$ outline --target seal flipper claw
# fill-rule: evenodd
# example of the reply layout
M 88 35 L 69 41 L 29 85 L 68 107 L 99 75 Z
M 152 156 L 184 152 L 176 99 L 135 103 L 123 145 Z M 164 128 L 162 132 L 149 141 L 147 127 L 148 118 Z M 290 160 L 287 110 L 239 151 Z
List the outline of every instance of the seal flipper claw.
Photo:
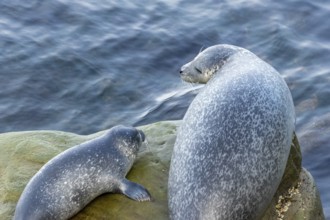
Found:
M 146 189 L 142 186 L 141 185 L 130 181 L 126 179 L 124 179 L 120 184 L 119 188 L 120 192 L 127 196 L 128 197 L 136 201 L 142 202 L 143 201 L 151 201 L 151 196 L 147 189 Z

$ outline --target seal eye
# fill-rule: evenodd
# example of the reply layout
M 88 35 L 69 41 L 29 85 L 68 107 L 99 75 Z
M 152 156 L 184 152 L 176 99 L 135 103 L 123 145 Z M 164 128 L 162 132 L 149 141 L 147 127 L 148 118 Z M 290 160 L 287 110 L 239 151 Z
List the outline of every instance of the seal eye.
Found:
M 197 72 L 201 74 L 202 74 L 202 71 L 196 67 L 194 67 Z

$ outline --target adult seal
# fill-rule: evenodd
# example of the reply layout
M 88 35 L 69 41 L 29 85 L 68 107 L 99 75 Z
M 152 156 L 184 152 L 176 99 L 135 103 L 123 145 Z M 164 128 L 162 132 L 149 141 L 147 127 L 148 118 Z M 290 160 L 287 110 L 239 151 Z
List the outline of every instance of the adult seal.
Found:
M 277 71 L 268 64 L 246 49 L 229 45 L 217 45 L 208 48 L 196 56 L 193 60 L 182 67 L 180 73 L 183 80 L 195 83 L 207 83 L 189 106 L 177 135 L 171 162 L 169 176 L 169 202 L 170 218 L 175 220 L 198 219 L 208 220 L 219 219 L 260 219 L 269 204 L 278 187 L 284 171 L 289 153 L 294 130 L 295 121 L 294 106 L 290 92 L 285 82 Z
M 140 185 L 124 178 L 132 166 L 137 154 L 138 150 L 145 138 L 143 132 L 132 127 L 116 126 L 107 131 L 104 135 L 68 149 L 52 159 L 41 168 L 29 182 L 23 192 L 18 202 L 15 212 L 14 219 L 16 220 L 67 219 L 73 216 L 95 198 L 103 193 L 114 192 L 120 192 L 133 200 L 142 201 L 150 200 L 150 195 L 146 189 Z

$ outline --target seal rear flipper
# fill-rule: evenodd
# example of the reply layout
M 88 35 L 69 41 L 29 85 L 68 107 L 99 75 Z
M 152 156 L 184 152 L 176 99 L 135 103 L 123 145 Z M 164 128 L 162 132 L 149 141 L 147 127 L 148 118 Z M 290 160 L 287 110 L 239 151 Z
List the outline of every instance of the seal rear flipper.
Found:
M 149 192 L 144 187 L 139 184 L 132 182 L 126 179 L 123 179 L 119 186 L 119 191 L 123 194 L 132 199 L 136 201 L 151 201 L 151 196 Z

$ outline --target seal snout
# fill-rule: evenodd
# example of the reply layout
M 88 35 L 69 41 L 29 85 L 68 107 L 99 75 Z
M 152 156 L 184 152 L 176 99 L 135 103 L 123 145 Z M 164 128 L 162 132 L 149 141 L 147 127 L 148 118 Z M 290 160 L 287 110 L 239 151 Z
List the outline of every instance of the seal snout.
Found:
M 184 76 L 184 69 L 182 67 L 179 72 L 181 77 L 183 74 Z
M 180 72 L 179 72 L 181 76 L 184 75 L 186 75 L 188 67 L 190 63 L 190 62 L 186 64 L 181 67 Z

